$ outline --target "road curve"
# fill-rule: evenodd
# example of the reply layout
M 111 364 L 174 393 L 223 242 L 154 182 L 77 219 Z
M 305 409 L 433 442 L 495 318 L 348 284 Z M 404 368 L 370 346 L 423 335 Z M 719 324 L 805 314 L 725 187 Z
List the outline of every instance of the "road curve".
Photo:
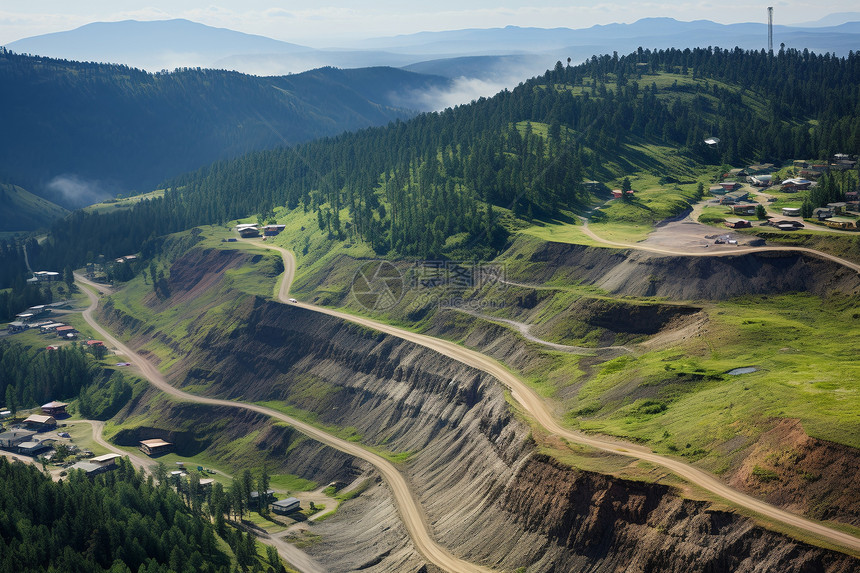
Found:
M 165 393 L 183 400 L 203 404 L 236 408 L 260 413 L 287 423 L 311 438 L 329 446 L 372 464 L 390 487 L 402 520 L 416 548 L 427 560 L 444 570 L 456 573 L 487 573 L 489 569 L 457 558 L 432 538 L 422 510 L 412 495 L 410 487 L 399 471 L 383 457 L 368 451 L 354 443 L 330 435 L 311 425 L 267 407 L 235 401 L 211 398 L 186 393 L 170 385 L 157 368 L 114 337 L 93 318 L 93 314 L 98 305 L 98 296 L 88 288 L 82 288 L 92 303 L 82 314 L 86 322 L 102 336 L 106 342 L 125 354 L 127 358 L 152 385 Z M 295 268 L 294 259 L 288 251 L 283 251 L 285 265 L 285 277 L 292 277 Z M 76 279 L 80 284 L 98 288 L 95 284 L 76 274 Z M 282 297 L 288 296 L 289 288 L 289 283 L 279 291 Z
M 583 233 L 597 242 L 614 247 L 631 249 L 666 255 L 702 257 L 711 257 L 730 256 L 754 253 L 769 252 L 800 252 L 810 254 L 817 257 L 833 261 L 854 271 L 860 273 L 860 265 L 839 257 L 817 250 L 805 247 L 785 246 L 773 246 L 728 248 L 723 250 L 714 249 L 709 252 L 694 251 L 696 252 L 682 251 L 648 245 L 627 243 L 614 241 L 603 238 L 594 233 L 588 226 L 588 220 L 583 217 L 579 217 L 583 224 L 582 229 Z
M 119 448 L 105 440 L 103 436 L 104 426 L 104 422 L 97 420 L 70 420 L 63 422 L 69 425 L 91 425 L 92 435 L 95 442 L 112 452 L 128 458 L 133 463 L 143 468 L 145 472 L 152 473 L 152 467 L 155 465 L 151 459 L 131 453 Z
M 860 538 L 813 521 L 779 508 L 736 490 L 725 484 L 711 474 L 675 459 L 659 455 L 644 447 L 589 435 L 567 429 L 560 425 L 544 400 L 515 375 L 495 360 L 477 352 L 447 341 L 416 333 L 367 318 L 353 315 L 327 308 L 299 302 L 293 305 L 338 318 L 398 337 L 431 349 L 469 366 L 479 369 L 495 377 L 510 390 L 513 398 L 549 432 L 572 442 L 589 446 L 604 451 L 650 462 L 666 468 L 686 480 L 732 503 L 753 511 L 770 519 L 801 530 L 856 553 L 860 553 Z M 289 251 L 278 246 L 261 244 L 265 248 L 279 251 L 283 258 L 285 268 L 291 277 L 296 265 L 294 255 Z M 860 272 L 860 266 L 811 249 L 804 250 L 833 260 Z M 737 249 L 723 254 L 730 255 L 739 251 L 754 252 L 773 250 L 799 250 L 795 248 L 763 248 Z M 282 302 L 287 302 L 289 291 L 282 286 L 280 293 Z M 633 248 L 640 246 L 618 243 L 618 245 Z M 642 250 L 655 250 L 650 247 Z

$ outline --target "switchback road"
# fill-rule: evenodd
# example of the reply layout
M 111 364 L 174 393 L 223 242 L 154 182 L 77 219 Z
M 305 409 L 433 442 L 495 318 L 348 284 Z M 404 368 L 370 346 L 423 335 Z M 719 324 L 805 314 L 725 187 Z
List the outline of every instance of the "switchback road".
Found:
M 287 423 L 311 438 L 329 446 L 372 464 L 390 487 L 402 520 L 416 548 L 426 559 L 444 570 L 456 573 L 483 573 L 491 570 L 457 558 L 433 539 L 422 510 L 414 498 L 410 488 L 403 476 L 390 462 L 352 442 L 340 439 L 304 422 L 267 407 L 235 401 L 204 397 L 184 392 L 170 385 L 157 368 L 114 337 L 94 319 L 93 314 L 97 307 L 99 298 L 90 288 L 82 288 L 92 302 L 82 314 L 87 323 L 103 337 L 105 342 L 125 354 L 127 358 L 152 385 L 165 393 L 187 401 L 210 405 L 242 409 L 260 413 Z M 282 250 L 286 271 L 283 277 L 291 279 L 295 268 L 294 260 L 289 252 Z M 80 276 L 76 276 L 78 283 L 95 288 L 100 287 Z M 288 295 L 289 283 L 279 291 L 282 298 Z
M 657 464 L 671 471 L 677 475 L 733 504 L 747 509 L 767 518 L 801 530 L 855 553 L 860 553 L 860 538 L 794 514 L 747 495 L 727 485 L 711 474 L 675 459 L 659 455 L 644 447 L 580 433 L 563 427 L 557 421 L 546 402 L 519 378 L 495 360 L 477 352 L 447 341 L 416 333 L 367 318 L 327 308 L 299 302 L 294 305 L 377 330 L 434 350 L 448 357 L 492 375 L 510 390 L 513 397 L 547 431 L 571 442 L 588 446 L 604 451 Z M 860 265 L 810 249 L 771 247 L 751 247 L 719 253 L 696 254 L 696 256 L 727 256 L 749 252 L 764 252 L 778 250 L 808 252 L 837 262 L 860 273 Z M 259 244 L 263 247 L 279 251 L 283 257 L 285 269 L 284 277 L 293 277 L 296 265 L 294 255 L 288 250 L 269 244 Z M 585 228 L 588 234 L 598 241 L 623 247 L 684 256 L 691 255 L 656 248 L 604 241 Z M 278 294 L 282 302 L 289 303 L 289 286 L 284 281 Z

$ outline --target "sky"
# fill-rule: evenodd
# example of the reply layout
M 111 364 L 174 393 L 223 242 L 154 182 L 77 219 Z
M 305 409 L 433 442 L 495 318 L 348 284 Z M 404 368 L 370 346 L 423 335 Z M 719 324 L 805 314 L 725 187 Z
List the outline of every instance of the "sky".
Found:
M 518 26 L 584 28 L 597 24 L 630 23 L 644 17 L 670 17 L 684 21 L 704 19 L 726 24 L 740 22 L 766 22 L 766 4 L 711 0 L 671 2 L 656 0 L 629 1 L 607 0 L 436 0 L 432 2 L 401 0 L 352 1 L 344 0 L 293 1 L 249 0 L 212 2 L 205 0 L 154 0 L 133 2 L 125 0 L 4 0 L 0 6 L 0 45 L 30 36 L 73 29 L 95 21 L 187 19 L 205 24 L 316 47 L 345 45 L 355 39 L 455 29 Z M 856 0 L 831 0 L 824 5 L 808 0 L 782 0 L 772 2 L 775 24 L 794 24 L 814 21 L 828 13 L 856 11 Z

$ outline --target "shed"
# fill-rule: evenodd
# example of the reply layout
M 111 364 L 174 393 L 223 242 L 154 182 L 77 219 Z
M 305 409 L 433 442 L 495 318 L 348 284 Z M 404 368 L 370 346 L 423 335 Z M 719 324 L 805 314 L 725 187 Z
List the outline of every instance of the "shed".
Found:
M 41 326 L 40 329 L 41 333 L 46 334 L 44 333 L 49 333 L 54 331 L 58 328 L 66 325 L 62 323 L 57 322 L 51 323 Z
M 834 202 L 832 203 L 828 203 L 827 206 L 828 208 L 832 209 L 833 213 L 836 215 L 842 214 L 846 210 L 847 202 Z
M 143 440 L 139 442 L 139 449 L 144 453 L 150 456 L 158 455 L 169 452 L 173 448 L 173 444 L 159 438 L 153 439 Z
M 22 331 L 27 329 L 29 327 L 21 321 L 14 321 L 7 324 L 7 329 L 10 333 L 14 333 Z
M 782 210 L 782 214 L 785 216 L 793 217 L 801 215 L 801 209 L 793 207 L 783 207 Z
M 275 491 L 272 489 L 267 489 L 265 493 L 266 495 L 266 499 L 273 499 L 275 495 Z M 251 491 L 250 496 L 251 500 L 258 499 L 260 495 L 258 491 Z
M 68 404 L 62 402 L 56 401 L 52 401 L 48 403 L 41 406 L 42 413 L 49 416 L 65 415 Z
M 57 336 L 62 338 L 69 337 L 69 335 L 75 336 L 78 332 L 73 326 L 60 326 L 55 329 Z
M 829 208 L 820 207 L 814 209 L 813 213 L 813 217 L 818 218 L 816 219 L 823 220 L 834 216 L 833 210 Z
M 282 232 L 285 229 L 286 225 L 280 224 L 271 224 L 263 227 L 263 236 L 276 236 Z
M 732 213 L 739 215 L 755 215 L 758 204 L 740 204 L 738 205 L 732 205 Z
M 274 502 L 270 505 L 272 512 L 277 514 L 284 515 L 300 510 L 300 501 L 294 497 L 290 497 L 285 499 Z

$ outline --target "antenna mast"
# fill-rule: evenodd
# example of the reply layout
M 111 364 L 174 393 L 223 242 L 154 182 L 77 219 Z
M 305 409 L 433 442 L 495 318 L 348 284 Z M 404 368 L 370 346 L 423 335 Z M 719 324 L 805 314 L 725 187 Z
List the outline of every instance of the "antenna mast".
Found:
M 773 52 L 773 7 L 767 7 L 768 15 L 768 51 L 771 55 Z

